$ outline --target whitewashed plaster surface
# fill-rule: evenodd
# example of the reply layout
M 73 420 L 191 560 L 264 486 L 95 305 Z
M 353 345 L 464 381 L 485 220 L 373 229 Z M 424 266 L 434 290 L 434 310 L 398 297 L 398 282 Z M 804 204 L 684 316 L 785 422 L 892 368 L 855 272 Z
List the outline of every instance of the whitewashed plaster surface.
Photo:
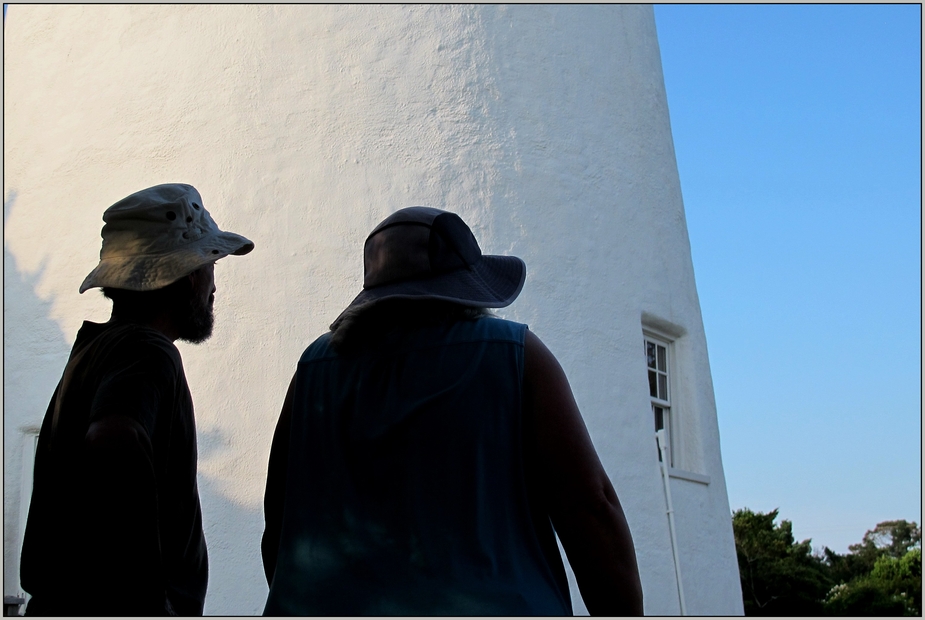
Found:
M 267 590 L 259 555 L 266 462 L 275 421 L 297 358 L 361 288 L 362 242 L 375 223 L 404 205 L 429 205 L 456 211 L 470 224 L 485 253 L 514 254 L 525 259 L 529 274 L 521 297 L 500 315 L 529 324 L 559 358 L 625 511 L 636 542 L 648 614 L 677 614 L 679 607 L 662 483 L 656 456 L 643 355 L 643 323 L 675 337 L 675 402 L 680 421 L 679 467 L 710 477 L 707 484 L 672 478 L 682 576 L 689 614 L 738 614 L 742 607 L 708 360 L 676 167 L 652 9 L 644 5 L 526 6 L 12 5 L 4 29 L 4 593 L 16 593 L 23 433 L 38 427 L 81 320 L 107 321 L 109 304 L 96 290 L 79 296 L 77 286 L 98 261 L 102 210 L 129 193 L 162 182 L 195 184 L 219 225 L 256 241 L 252 255 L 226 258 L 217 264 L 216 335 L 203 346 L 180 345 L 198 416 L 201 489 L 211 568 L 206 614 L 261 613 Z M 585 610 L 573 583 L 576 613 Z

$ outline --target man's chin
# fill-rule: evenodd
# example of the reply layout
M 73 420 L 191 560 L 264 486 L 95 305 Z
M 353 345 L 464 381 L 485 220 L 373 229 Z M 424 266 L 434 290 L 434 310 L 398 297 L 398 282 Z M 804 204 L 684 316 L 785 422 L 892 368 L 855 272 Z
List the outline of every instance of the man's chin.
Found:
M 186 336 L 182 335 L 179 338 L 180 341 L 186 342 L 192 344 L 201 344 L 205 342 L 211 338 L 211 330 L 208 334 L 200 335 L 190 335 Z
M 179 322 L 182 327 L 179 331 L 178 339 L 191 344 L 201 344 L 210 338 L 213 332 L 214 322 L 214 316 L 211 305 L 204 301 L 199 305 L 194 300 L 190 300 L 187 311 L 183 317 L 179 318 Z
M 210 315 L 207 320 L 187 325 L 186 329 L 182 330 L 178 338 L 180 340 L 192 344 L 200 344 L 206 341 L 212 336 L 214 324 L 213 318 Z

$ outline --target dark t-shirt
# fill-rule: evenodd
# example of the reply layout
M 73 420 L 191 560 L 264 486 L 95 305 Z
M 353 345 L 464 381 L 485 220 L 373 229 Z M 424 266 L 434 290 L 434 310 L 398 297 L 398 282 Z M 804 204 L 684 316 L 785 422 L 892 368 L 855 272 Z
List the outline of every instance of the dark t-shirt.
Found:
M 207 584 L 207 556 L 197 484 L 197 449 L 193 407 L 178 349 L 157 330 L 128 323 L 95 324 L 85 321 L 78 333 L 66 367 L 47 410 L 38 441 L 32 497 L 22 551 L 21 583 L 33 597 L 26 612 L 31 615 L 201 615 Z M 136 430 L 137 440 L 90 453 L 85 450 L 88 428 L 93 422 L 115 415 L 130 419 L 129 425 Z

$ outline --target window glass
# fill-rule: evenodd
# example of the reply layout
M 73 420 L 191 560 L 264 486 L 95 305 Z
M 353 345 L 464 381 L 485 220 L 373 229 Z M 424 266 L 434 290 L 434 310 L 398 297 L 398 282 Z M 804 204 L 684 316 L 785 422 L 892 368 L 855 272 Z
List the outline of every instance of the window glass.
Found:
M 647 376 L 654 420 L 655 431 L 664 431 L 668 464 L 673 467 L 673 452 L 671 448 L 674 444 L 672 433 L 673 422 L 669 389 L 669 371 L 668 348 L 671 344 L 646 336 L 644 339 L 647 369 Z M 658 459 L 662 460 L 661 451 Z

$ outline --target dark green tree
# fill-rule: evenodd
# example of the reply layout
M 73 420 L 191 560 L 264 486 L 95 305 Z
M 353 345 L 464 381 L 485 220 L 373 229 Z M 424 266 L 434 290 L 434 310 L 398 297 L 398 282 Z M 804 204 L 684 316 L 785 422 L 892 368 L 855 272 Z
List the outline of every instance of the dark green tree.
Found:
M 830 578 L 837 584 L 844 584 L 867 575 L 873 570 L 877 555 L 872 557 L 870 553 L 857 554 L 851 553 L 841 555 L 825 546 L 823 554 L 824 560 L 829 569 Z
M 829 576 L 829 569 L 822 557 L 813 555 L 810 540 L 795 542 L 790 521 L 782 520 L 778 526 L 774 523 L 778 516 L 778 509 L 766 513 L 754 512 L 746 508 L 733 512 L 733 527 L 742 587 L 745 614 L 752 616 L 795 616 L 822 615 L 825 611 L 823 601 L 834 584 Z
M 891 554 L 878 559 L 870 576 L 871 580 L 876 583 L 895 600 L 899 600 L 903 602 L 905 608 L 904 615 L 921 616 L 922 586 L 922 547 L 910 548 L 903 556 L 898 558 Z
M 832 578 L 838 585 L 831 590 L 825 601 L 825 609 L 828 614 L 840 616 L 895 616 L 900 615 L 921 616 L 921 530 L 915 522 L 899 520 L 879 523 L 874 529 L 865 533 L 861 543 L 849 546 L 849 554 L 840 555 L 826 548 L 824 557 Z
M 878 560 L 884 556 L 900 559 L 910 550 L 921 545 L 921 529 L 916 523 L 903 520 L 879 522 L 875 528 L 866 532 L 861 543 L 850 545 L 848 554 L 842 555 L 835 553 L 828 548 L 824 550 L 825 559 L 831 570 L 831 575 L 836 583 L 848 583 L 854 579 L 859 579 L 870 574 Z
M 903 520 L 895 520 L 878 523 L 875 528 L 866 532 L 861 543 L 849 546 L 849 551 L 853 554 L 874 558 L 874 562 L 884 555 L 895 558 L 901 558 L 909 551 L 916 547 L 921 547 L 921 529 L 916 523 Z
M 895 600 L 877 584 L 865 577 L 853 581 L 849 584 L 841 584 L 833 589 L 826 600 L 824 606 L 826 614 L 832 616 L 902 616 L 905 612 L 905 604 L 899 600 Z

